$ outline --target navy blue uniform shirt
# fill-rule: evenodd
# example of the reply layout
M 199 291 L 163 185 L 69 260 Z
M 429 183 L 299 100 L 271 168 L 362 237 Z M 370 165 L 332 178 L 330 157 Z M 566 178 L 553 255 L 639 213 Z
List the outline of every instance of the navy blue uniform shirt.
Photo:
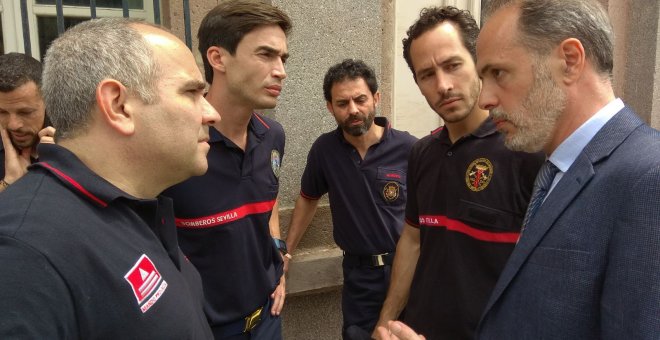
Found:
M 203 298 L 200 275 L 184 257 L 177 245 L 171 200 L 163 197 L 155 199 L 138 199 L 123 192 L 91 171 L 71 152 L 57 145 L 45 144 L 39 146 L 41 163 L 30 166 L 28 174 L 0 194 L 0 338 L 67 339 L 208 339 L 212 336 L 202 309 Z
M 376 117 L 374 123 L 385 128 L 383 136 L 379 142 L 371 146 L 362 160 L 357 150 L 345 140 L 341 128 L 321 135 L 312 146 L 308 155 L 307 164 L 301 180 L 301 196 L 310 199 L 319 199 L 323 194 L 328 193 L 333 221 L 333 233 L 335 241 L 343 251 L 355 255 L 373 255 L 394 251 L 401 232 L 406 198 L 406 181 L 408 153 L 417 139 L 408 133 L 392 129 L 385 117 Z
M 214 128 L 210 128 L 210 150 L 208 154 L 209 169 L 205 175 L 192 178 L 167 190 L 164 195 L 173 197 L 180 247 L 197 268 L 202 276 L 206 298 L 205 309 L 212 327 L 241 319 L 265 304 L 277 285 L 282 274 L 282 259 L 271 238 L 268 224 L 279 190 L 279 171 L 285 144 L 284 131 L 279 123 L 255 113 L 249 122 L 247 144 L 245 152 Z
M 409 164 L 408 189 L 409 196 L 406 208 L 406 221 L 411 225 L 420 228 L 420 254 L 410 291 L 404 321 L 429 339 L 471 339 L 488 298 L 517 240 L 536 174 L 545 159 L 541 153 L 533 154 L 509 151 L 504 145 L 502 133 L 497 132 L 492 119 L 487 119 L 476 131 L 451 143 L 446 129 L 440 129 L 431 135 L 423 138 L 413 147 Z

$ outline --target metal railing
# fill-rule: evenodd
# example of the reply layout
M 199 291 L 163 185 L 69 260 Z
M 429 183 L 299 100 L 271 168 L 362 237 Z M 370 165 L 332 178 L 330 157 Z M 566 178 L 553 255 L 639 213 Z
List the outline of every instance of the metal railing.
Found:
M 20 0 L 20 7 L 24 48 L 26 54 L 31 56 L 31 49 L 30 30 L 28 18 L 28 0 Z M 191 17 L 189 0 L 182 0 L 184 17 L 185 37 L 185 42 L 188 48 L 192 49 Z M 63 9 L 63 0 L 56 0 L 55 3 L 56 10 L 58 35 L 64 34 L 65 29 Z M 160 0 L 153 0 L 154 23 L 160 25 L 161 21 Z M 90 16 L 93 19 L 97 18 L 97 7 L 96 0 L 89 0 Z M 122 11 L 123 17 L 128 18 L 130 13 L 129 10 L 129 0 L 122 0 Z

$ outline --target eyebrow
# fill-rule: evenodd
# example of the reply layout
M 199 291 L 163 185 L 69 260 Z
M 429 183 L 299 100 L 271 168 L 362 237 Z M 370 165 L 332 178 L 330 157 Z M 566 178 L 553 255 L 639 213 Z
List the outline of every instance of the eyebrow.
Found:
M 182 88 L 187 90 L 189 89 L 204 90 L 206 87 L 206 83 L 202 81 L 198 80 L 188 80 L 182 87 Z
M 289 55 L 289 53 L 282 53 L 282 51 L 271 47 L 270 46 L 262 45 L 263 46 L 259 46 L 256 51 L 263 51 L 274 54 L 281 55 L 281 58 L 286 59 L 284 60 L 288 59 Z
M 449 64 L 458 61 L 463 62 L 465 59 L 457 55 L 452 55 L 440 63 L 441 66 Z M 420 70 L 416 72 L 416 75 L 423 74 L 421 73 L 427 72 L 431 69 L 433 69 L 436 64 L 434 62 L 432 65 L 426 68 Z

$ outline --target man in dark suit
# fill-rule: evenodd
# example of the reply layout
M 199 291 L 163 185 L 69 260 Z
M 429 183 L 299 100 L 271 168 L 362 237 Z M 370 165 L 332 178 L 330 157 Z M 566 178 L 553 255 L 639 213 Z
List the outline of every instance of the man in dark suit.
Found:
M 500 130 L 506 134 L 506 145 L 513 150 L 544 151 L 548 160 L 539 173 L 523 226 L 524 232 L 498 280 L 477 329 L 477 339 L 658 339 L 660 330 L 660 132 L 649 127 L 613 93 L 611 79 L 613 64 L 612 30 L 606 13 L 595 0 L 534 0 L 494 1 L 477 43 L 477 69 L 483 81 L 479 105 L 490 111 Z M 389 323 L 391 337 L 402 339 L 420 339 L 419 335 L 399 322 Z
M 523 227 L 524 231 L 491 296 L 478 329 L 479 339 L 657 339 L 660 334 L 660 133 L 648 126 L 613 93 L 611 80 L 613 64 L 613 34 L 607 14 L 595 0 L 519 0 L 497 5 L 492 9 L 477 42 L 477 67 L 483 83 L 479 106 L 490 111 L 500 130 L 506 134 L 506 144 L 511 149 L 531 152 L 543 150 L 549 159 L 539 173 Z

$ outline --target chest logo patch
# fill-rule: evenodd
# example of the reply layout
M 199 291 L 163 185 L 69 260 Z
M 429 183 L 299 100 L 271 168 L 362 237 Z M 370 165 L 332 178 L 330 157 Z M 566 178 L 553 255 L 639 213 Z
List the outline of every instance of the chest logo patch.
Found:
M 145 313 L 158 301 L 166 289 L 168 285 L 166 281 L 162 277 L 149 257 L 143 254 L 138 260 L 132 268 L 128 271 L 124 277 L 131 287 L 141 311 Z
M 395 201 L 399 196 L 400 187 L 398 183 L 396 182 L 391 181 L 386 183 L 383 189 L 383 196 L 386 201 L 391 202 Z
M 272 170 L 276 178 L 279 178 L 281 162 L 281 159 L 279 151 L 275 149 L 274 148 L 271 152 L 271 164 Z
M 484 158 L 478 158 L 471 163 L 468 167 L 466 172 L 465 179 L 466 184 L 469 189 L 476 192 L 480 191 L 486 188 L 489 184 L 492 178 L 494 169 L 492 163 L 488 159 Z

